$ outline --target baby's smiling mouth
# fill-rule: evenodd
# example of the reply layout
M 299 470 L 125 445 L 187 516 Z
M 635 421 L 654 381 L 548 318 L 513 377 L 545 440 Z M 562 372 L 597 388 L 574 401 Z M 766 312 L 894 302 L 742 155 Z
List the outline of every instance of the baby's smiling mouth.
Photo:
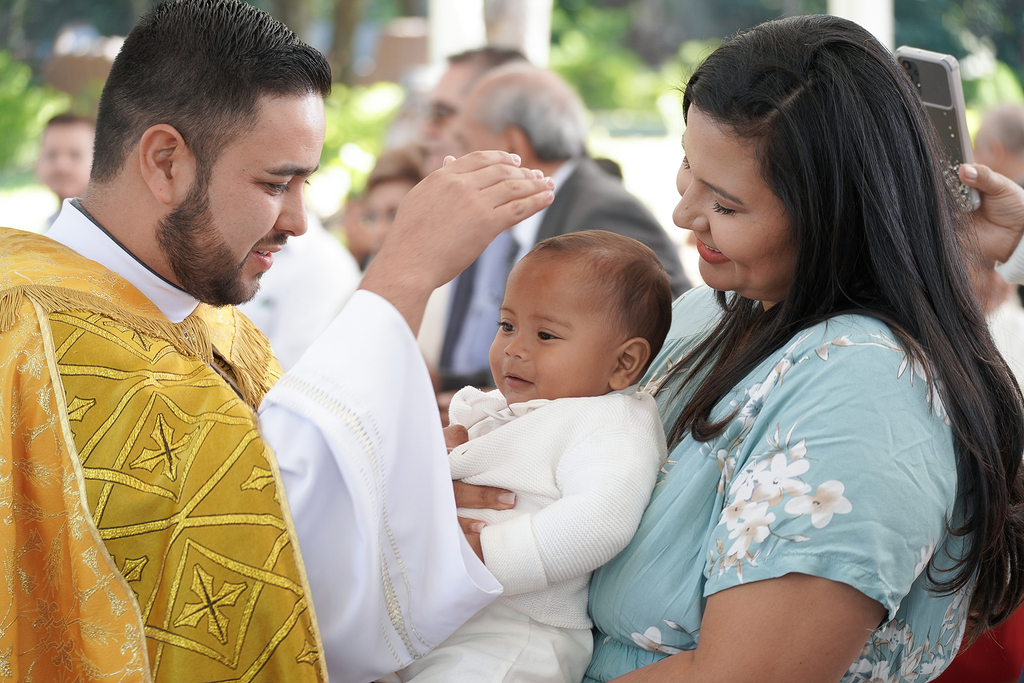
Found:
M 533 383 L 515 374 L 509 373 L 505 373 L 505 378 L 506 382 L 513 384 L 531 384 Z

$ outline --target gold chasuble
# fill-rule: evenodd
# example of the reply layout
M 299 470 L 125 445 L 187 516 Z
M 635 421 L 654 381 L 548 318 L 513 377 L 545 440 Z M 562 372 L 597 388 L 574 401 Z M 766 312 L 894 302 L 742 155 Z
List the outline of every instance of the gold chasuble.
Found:
M 179 325 L 169 322 L 150 301 L 124 279 L 45 237 L 0 228 L 0 581 L 0 681 L 68 682 L 323 681 L 327 677 L 308 588 L 275 459 L 261 439 L 254 410 L 281 373 L 264 336 L 232 307 L 217 309 L 203 305 Z

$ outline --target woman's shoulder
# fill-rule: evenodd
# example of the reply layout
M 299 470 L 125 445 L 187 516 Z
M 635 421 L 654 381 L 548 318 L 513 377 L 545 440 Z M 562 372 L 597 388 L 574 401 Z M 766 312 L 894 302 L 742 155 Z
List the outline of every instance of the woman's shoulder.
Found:
M 842 364 L 852 363 L 873 365 L 879 362 L 901 364 L 906 354 L 901 343 L 889 326 L 877 318 L 862 314 L 842 314 L 803 328 L 764 361 L 768 368 L 787 358 L 800 358 L 812 353 L 825 360 L 837 349 L 857 349 L 856 353 L 846 352 L 840 354 Z M 685 293 L 674 302 L 672 326 L 661 350 L 652 363 L 647 376 L 648 381 L 662 376 L 700 342 L 710 334 L 721 319 L 723 312 L 714 290 L 706 286 L 699 286 Z

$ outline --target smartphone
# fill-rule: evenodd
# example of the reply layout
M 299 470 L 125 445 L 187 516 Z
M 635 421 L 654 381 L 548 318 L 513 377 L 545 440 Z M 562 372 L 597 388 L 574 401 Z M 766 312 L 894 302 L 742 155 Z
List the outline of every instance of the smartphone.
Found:
M 961 163 L 973 163 L 973 154 L 971 141 L 966 125 L 965 108 L 958 61 L 953 56 L 905 46 L 901 46 L 894 52 L 897 60 L 907 72 L 915 86 L 924 104 L 945 154 L 947 163 L 945 173 L 958 190 L 958 198 L 965 209 L 974 211 L 979 205 L 980 199 L 977 191 L 962 184 L 959 180 L 957 172 Z

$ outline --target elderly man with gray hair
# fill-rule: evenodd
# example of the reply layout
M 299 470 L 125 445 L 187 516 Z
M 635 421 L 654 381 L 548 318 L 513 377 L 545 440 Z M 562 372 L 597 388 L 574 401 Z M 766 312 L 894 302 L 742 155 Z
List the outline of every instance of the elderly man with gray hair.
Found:
M 613 177 L 601 170 L 586 154 L 587 118 L 583 104 L 571 88 L 554 73 L 525 63 L 513 63 L 493 70 L 477 83 L 455 123 L 455 136 L 465 153 L 478 150 L 497 149 L 520 155 L 524 166 L 539 169 L 555 181 L 555 197 L 551 206 L 499 235 L 478 259 L 454 283 L 440 364 L 442 390 L 454 390 L 466 385 L 492 386 L 487 353 L 493 340 L 507 276 L 513 265 L 538 242 L 552 236 L 588 229 L 606 230 L 637 239 L 655 251 L 668 273 L 675 296 L 689 288 L 675 246 L 650 212 Z
M 1008 104 L 994 108 L 984 116 L 975 138 L 975 162 L 984 164 L 1024 186 L 1024 105 Z

